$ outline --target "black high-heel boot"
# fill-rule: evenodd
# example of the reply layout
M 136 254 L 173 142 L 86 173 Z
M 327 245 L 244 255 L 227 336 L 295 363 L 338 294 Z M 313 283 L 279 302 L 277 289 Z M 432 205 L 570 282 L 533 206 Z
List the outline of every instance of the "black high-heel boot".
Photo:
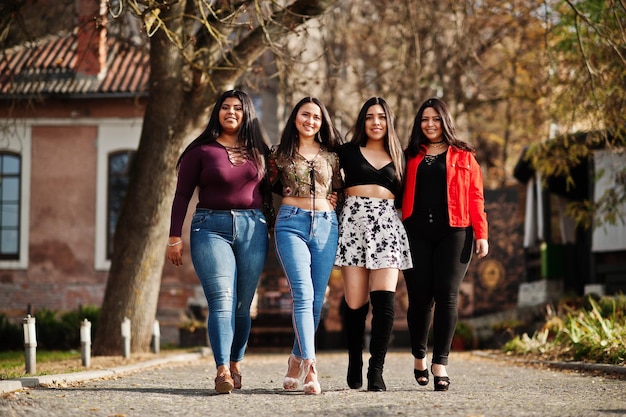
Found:
M 368 384 L 367 391 L 385 391 L 386 387 L 382 375 L 387 350 L 393 327 L 395 311 L 395 292 L 387 291 L 373 291 L 369 293 L 372 306 L 372 315 L 370 349 L 371 357 L 369 361 L 369 366 L 367 374 Z
M 369 302 L 357 309 L 351 309 L 344 300 L 343 303 L 343 327 L 345 334 L 348 351 L 349 359 L 347 374 L 347 380 L 348 386 L 352 389 L 357 389 L 363 386 L 362 369 L 363 364 L 362 355 L 364 340 L 365 323 L 367 314 L 369 310 Z

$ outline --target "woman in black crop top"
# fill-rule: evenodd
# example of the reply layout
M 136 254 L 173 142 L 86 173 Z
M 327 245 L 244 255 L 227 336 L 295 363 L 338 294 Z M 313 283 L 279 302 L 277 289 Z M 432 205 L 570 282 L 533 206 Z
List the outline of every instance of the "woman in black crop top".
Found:
M 339 241 L 335 264 L 341 267 L 344 282 L 345 302 L 343 310 L 343 326 L 348 344 L 349 360 L 347 381 L 350 388 L 360 388 L 362 384 L 362 356 L 365 322 L 371 301 L 372 307 L 371 337 L 369 349 L 371 356 L 367 373 L 368 391 L 385 391 L 386 387 L 382 377 L 384 361 L 394 320 L 395 293 L 400 269 L 412 268 L 409 245 L 405 230 L 395 209 L 394 199 L 400 193 L 404 166 L 404 159 L 400 142 L 394 128 L 394 116 L 385 100 L 376 96 L 367 100 L 361 109 L 354 127 L 351 141 L 340 148 L 338 152 L 345 178 L 344 183 L 345 203 L 339 217 Z

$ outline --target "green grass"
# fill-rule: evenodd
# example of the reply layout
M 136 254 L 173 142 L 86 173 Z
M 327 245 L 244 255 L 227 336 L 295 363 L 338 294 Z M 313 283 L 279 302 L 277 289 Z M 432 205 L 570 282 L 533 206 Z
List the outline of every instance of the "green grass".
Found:
M 36 372 L 32 375 L 37 376 L 55 374 L 63 374 L 83 371 L 86 369 L 82 365 L 81 352 L 73 349 L 65 351 L 37 349 L 36 356 Z M 167 344 L 161 346 L 160 353 L 156 354 L 147 352 L 134 354 L 129 358 L 123 358 L 123 356 L 92 356 L 91 367 L 94 369 L 102 369 L 175 354 L 188 353 L 198 351 L 194 348 L 181 348 L 177 346 Z M 30 375 L 25 373 L 25 353 L 23 349 L 18 351 L 0 351 L 0 380 L 16 379 Z
M 5 351 L 0 353 L 0 380 L 15 379 L 25 376 L 25 351 Z M 36 358 L 37 364 L 67 360 L 80 360 L 81 356 L 80 352 L 76 351 L 52 351 L 38 350 Z M 37 373 L 38 376 L 46 373 Z

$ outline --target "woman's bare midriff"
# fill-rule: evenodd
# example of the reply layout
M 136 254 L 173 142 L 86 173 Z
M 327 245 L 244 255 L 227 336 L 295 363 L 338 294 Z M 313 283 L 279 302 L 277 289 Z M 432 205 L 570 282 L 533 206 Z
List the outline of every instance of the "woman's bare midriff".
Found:
M 391 191 L 386 188 L 379 185 L 373 184 L 368 184 L 364 185 L 358 185 L 350 187 L 345 190 L 345 194 L 348 196 L 364 197 L 384 199 L 394 199 L 395 197 Z
M 330 203 L 327 199 L 320 198 L 312 199 L 308 197 L 283 197 L 281 204 L 286 205 L 294 206 L 305 210 L 326 211 L 334 211 L 334 209 Z M 314 206 L 312 205 L 314 200 Z

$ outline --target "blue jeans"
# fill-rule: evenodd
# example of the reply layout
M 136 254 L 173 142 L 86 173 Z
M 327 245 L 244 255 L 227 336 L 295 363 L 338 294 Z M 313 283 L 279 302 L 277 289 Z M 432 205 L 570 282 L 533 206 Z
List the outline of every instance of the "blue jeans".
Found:
M 238 362 L 243 359 L 249 336 L 251 325 L 250 308 L 264 265 L 269 246 L 268 232 L 265 218 L 260 209 L 240 210 L 219 210 L 197 209 L 193 216 L 190 235 L 190 248 L 193 265 L 203 288 L 208 304 L 208 334 L 216 365 L 228 365 L 230 361 Z
M 319 211 L 313 212 L 284 204 L 279 210 L 275 226 L 275 236 L 276 254 L 289 283 L 292 296 L 292 322 L 295 334 L 295 339 L 292 352 L 296 357 L 304 359 L 315 359 L 315 333 L 319 324 L 326 289 L 333 266 L 338 243 L 338 221 L 334 211 L 325 212 Z

